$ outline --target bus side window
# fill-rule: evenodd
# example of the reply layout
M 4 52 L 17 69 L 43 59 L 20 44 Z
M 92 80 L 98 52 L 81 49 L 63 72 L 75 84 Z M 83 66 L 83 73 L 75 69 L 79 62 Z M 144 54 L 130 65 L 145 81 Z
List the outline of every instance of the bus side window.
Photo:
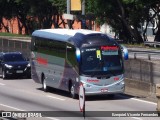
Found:
M 78 63 L 76 57 L 76 50 L 74 46 L 69 45 L 65 46 L 67 47 L 67 54 L 66 58 L 69 65 L 73 67 L 77 67 Z

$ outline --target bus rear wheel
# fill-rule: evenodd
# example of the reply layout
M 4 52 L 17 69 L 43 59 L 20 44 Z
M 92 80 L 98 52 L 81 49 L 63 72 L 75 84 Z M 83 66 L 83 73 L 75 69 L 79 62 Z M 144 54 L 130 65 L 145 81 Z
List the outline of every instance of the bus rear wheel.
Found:
M 46 86 L 46 82 L 45 77 L 42 77 L 42 88 L 44 92 L 48 92 L 48 88 L 49 89 L 47 85 Z

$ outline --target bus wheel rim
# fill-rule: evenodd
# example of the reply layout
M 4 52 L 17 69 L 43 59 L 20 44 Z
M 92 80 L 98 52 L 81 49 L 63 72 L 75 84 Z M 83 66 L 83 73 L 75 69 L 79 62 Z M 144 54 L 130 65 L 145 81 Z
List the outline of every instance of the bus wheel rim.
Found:
M 44 79 L 43 83 L 43 87 L 45 91 L 46 89 L 46 81 Z
M 75 92 L 74 91 L 74 87 L 72 85 L 71 89 L 71 93 L 73 96 Z

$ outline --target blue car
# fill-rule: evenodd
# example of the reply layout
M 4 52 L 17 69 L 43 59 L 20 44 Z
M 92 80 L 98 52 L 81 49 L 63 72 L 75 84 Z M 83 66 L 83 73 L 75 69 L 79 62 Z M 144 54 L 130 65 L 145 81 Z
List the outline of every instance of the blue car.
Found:
M 31 78 L 31 69 L 30 62 L 26 59 L 24 57 L 22 53 L 20 52 L 1 52 L 0 55 L 0 71 L 2 74 L 2 78 L 5 79 L 9 77 L 19 76 L 20 75 L 28 77 L 26 78 Z

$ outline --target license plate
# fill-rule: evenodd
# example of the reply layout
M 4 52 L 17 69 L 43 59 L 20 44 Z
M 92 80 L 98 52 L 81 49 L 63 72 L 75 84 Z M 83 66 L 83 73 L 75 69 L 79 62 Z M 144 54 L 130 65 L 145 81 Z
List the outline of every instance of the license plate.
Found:
M 21 70 L 17 70 L 16 73 L 23 73 L 23 71 Z
M 107 92 L 109 90 L 107 88 L 103 88 L 102 87 L 101 92 Z

